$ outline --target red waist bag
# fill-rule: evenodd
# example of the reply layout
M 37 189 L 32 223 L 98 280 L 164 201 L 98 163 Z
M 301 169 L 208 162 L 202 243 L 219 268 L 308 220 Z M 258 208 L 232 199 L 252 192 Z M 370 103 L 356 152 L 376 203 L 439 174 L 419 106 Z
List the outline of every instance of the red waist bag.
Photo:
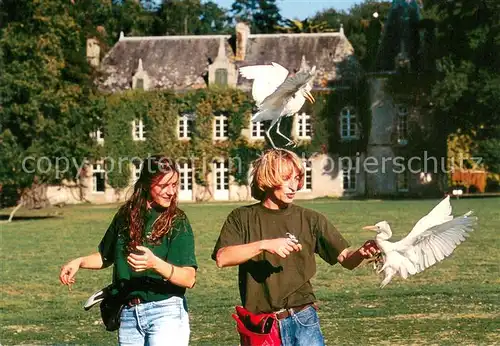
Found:
M 232 317 L 237 321 L 237 329 L 240 335 L 240 340 L 241 346 L 281 346 L 281 341 L 279 333 L 278 321 L 273 313 L 254 314 L 247 310 L 241 306 L 236 306 L 236 314 L 232 314 Z

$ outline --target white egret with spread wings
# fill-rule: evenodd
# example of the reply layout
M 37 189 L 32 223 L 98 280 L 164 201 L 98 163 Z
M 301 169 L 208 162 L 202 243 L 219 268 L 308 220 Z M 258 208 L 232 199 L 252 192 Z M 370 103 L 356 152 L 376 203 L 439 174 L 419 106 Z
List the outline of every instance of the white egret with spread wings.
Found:
M 274 62 L 270 65 L 258 65 L 241 67 L 239 70 L 241 75 L 248 79 L 254 80 L 252 87 L 252 95 L 258 108 L 258 112 L 252 116 L 252 122 L 258 122 L 272 120 L 271 124 L 266 132 L 266 134 L 272 146 L 276 148 L 270 136 L 270 129 L 276 125 L 276 132 L 288 141 L 286 145 L 294 144 L 293 140 L 287 137 L 280 132 L 279 128 L 282 118 L 286 116 L 291 116 L 299 111 L 302 107 L 306 99 L 312 103 L 316 102 L 311 94 L 312 84 L 315 74 L 316 69 L 315 65 L 310 71 L 299 71 L 294 75 L 290 75 L 288 70 L 282 66 Z
M 381 284 L 381 288 L 389 283 L 394 275 L 398 274 L 405 279 L 410 275 L 419 273 L 449 256 L 469 235 L 477 221 L 477 217 L 472 216 L 472 211 L 455 218 L 451 215 L 452 209 L 449 196 L 447 196 L 425 216 L 420 219 L 406 237 L 396 242 L 390 242 L 392 231 L 387 221 L 382 221 L 373 226 L 364 227 L 364 229 L 376 231 L 375 242 L 382 252 L 383 264 L 378 272 L 384 272 L 385 276 Z

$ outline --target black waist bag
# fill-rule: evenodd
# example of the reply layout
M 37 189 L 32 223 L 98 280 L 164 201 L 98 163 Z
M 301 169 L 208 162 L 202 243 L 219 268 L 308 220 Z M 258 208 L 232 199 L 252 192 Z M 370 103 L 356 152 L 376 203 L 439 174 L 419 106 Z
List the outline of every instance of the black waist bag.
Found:
M 118 295 L 114 295 L 109 293 L 103 300 L 100 304 L 101 317 L 105 326 L 107 331 L 114 331 L 120 328 L 120 318 L 121 312 L 124 306 L 123 300 Z
M 120 295 L 116 294 L 112 294 L 112 290 L 113 286 L 109 285 L 101 290 L 94 293 L 87 301 L 84 306 L 84 310 L 88 310 L 92 307 L 98 303 L 100 303 L 100 307 L 101 317 L 107 331 L 114 331 L 120 328 L 120 318 L 121 312 L 124 306 L 124 301 Z

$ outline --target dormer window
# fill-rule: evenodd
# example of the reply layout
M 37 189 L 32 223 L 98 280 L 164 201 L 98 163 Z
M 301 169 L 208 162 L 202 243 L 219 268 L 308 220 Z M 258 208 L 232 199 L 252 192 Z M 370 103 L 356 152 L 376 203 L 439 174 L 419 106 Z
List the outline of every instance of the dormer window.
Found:
M 341 115 L 340 123 L 341 137 L 343 140 L 347 140 L 358 139 L 359 135 L 357 123 L 357 118 L 356 113 L 354 109 L 350 107 L 344 107 L 341 112 L 340 117 Z
M 217 68 L 215 72 L 215 84 L 221 86 L 226 86 L 228 83 L 228 73 L 227 69 L 223 68 Z
M 135 119 L 132 123 L 132 130 L 133 140 L 136 141 L 143 141 L 147 138 L 145 136 L 146 132 L 144 123 L 142 119 Z
M 228 117 L 222 114 L 221 114 L 214 116 L 214 139 L 227 139 L 228 135 Z
M 138 64 L 137 69 L 135 73 L 132 78 L 132 89 L 147 90 L 148 90 L 151 85 L 151 81 L 150 80 L 147 72 L 143 67 L 142 58 L 138 59 Z
M 219 39 L 219 46 L 218 50 L 217 55 L 213 61 L 208 67 L 208 86 L 218 86 L 222 87 L 229 86 L 235 87 L 237 82 L 238 76 L 237 69 L 235 64 L 232 60 L 233 55 L 230 51 L 230 46 L 228 41 L 226 37 L 220 36 Z

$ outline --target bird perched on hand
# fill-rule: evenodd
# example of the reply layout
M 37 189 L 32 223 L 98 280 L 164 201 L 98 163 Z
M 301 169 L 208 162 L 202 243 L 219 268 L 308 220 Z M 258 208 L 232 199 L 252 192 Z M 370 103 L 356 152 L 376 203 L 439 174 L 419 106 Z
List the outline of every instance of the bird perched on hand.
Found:
M 314 104 L 315 100 L 311 94 L 312 84 L 315 74 L 316 69 L 315 65 L 310 71 L 300 71 L 294 75 L 289 75 L 289 70 L 274 62 L 270 65 L 258 65 L 241 67 L 239 70 L 241 75 L 248 79 L 253 79 L 252 94 L 258 108 L 258 112 L 252 116 L 252 122 L 259 122 L 268 120 L 272 121 L 270 126 L 266 132 L 266 134 L 273 148 L 276 148 L 270 136 L 270 129 L 276 125 L 277 129 L 277 133 L 288 141 L 286 145 L 294 144 L 294 142 L 279 131 L 281 119 L 286 116 L 291 116 L 301 109 L 306 99 Z
M 447 196 L 425 216 L 420 219 L 406 237 L 396 242 L 389 242 L 393 232 L 386 221 L 382 221 L 373 226 L 367 226 L 362 229 L 377 231 L 375 242 L 381 250 L 383 257 L 383 264 L 378 273 L 384 271 L 385 277 L 381 283 L 381 288 L 387 285 L 394 275 L 398 274 L 405 279 L 410 275 L 416 274 L 443 260 L 451 254 L 457 246 L 463 242 L 469 235 L 477 221 L 477 217 L 472 217 L 472 211 L 455 218 L 451 215 L 452 209 L 449 196 Z

